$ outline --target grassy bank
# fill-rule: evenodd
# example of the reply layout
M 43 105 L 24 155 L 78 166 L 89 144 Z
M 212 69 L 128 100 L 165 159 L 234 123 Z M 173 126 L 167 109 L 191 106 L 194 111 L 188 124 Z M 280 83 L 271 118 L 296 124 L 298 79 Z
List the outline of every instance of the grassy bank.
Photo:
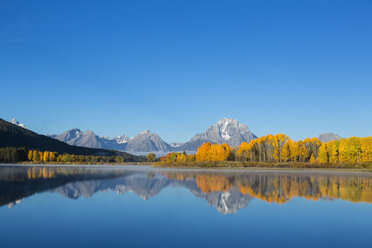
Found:
M 24 162 L 12 163 L 9 164 L 14 164 L 29 165 L 27 164 L 34 165 L 32 164 L 39 165 L 152 165 L 152 163 L 150 162 L 122 162 L 124 163 L 108 162 L 99 163 L 91 162 L 35 162 L 28 161 Z
M 336 169 L 367 169 L 372 170 L 372 162 L 360 163 L 346 163 L 328 164 L 324 164 L 304 162 L 295 162 L 279 163 L 251 162 L 229 161 L 212 161 L 214 162 L 206 161 L 194 161 L 192 162 L 163 163 L 161 162 L 153 163 L 154 168 L 155 167 L 183 168 L 313 168 Z

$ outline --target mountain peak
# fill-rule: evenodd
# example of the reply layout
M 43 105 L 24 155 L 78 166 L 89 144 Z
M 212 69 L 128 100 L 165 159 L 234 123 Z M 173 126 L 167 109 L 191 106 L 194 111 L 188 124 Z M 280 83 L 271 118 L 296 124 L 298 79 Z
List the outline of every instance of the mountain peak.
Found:
M 148 130 L 145 130 L 133 138 L 128 141 L 126 147 L 126 151 L 137 152 L 143 152 L 164 151 L 170 151 L 171 149 L 170 145 L 165 142 L 160 138 L 158 134 L 154 133 L 152 133 Z
M 9 122 L 13 124 L 21 127 L 27 129 L 25 125 L 22 123 L 18 121 L 14 118 L 11 118 L 13 119 Z
M 219 124 L 234 123 L 239 123 L 236 119 L 223 117 L 224 118 L 222 118 L 217 122 L 217 126 Z
M 68 131 L 70 133 L 74 133 L 76 135 L 82 134 L 83 133 L 80 129 L 76 128 L 74 128 Z
M 86 134 L 93 135 L 91 134 L 95 135 L 95 133 L 93 131 L 89 130 L 88 130 L 84 133 Z
M 329 132 L 325 132 L 327 133 L 323 133 L 319 135 L 319 140 L 326 143 L 330 141 L 338 140 L 342 138 L 342 137 L 337 134 Z
M 144 131 L 140 133 L 143 134 L 150 134 L 151 133 L 150 130 L 146 130 L 148 129 L 144 130 Z
M 249 130 L 247 125 L 239 123 L 236 119 L 223 117 L 219 120 L 216 125 L 211 126 L 203 133 L 197 134 L 188 142 L 176 148 L 177 150 L 181 150 L 196 151 L 199 146 L 204 142 L 208 142 L 220 144 L 226 143 L 232 146 L 239 146 L 243 142 L 249 142 L 257 137 Z

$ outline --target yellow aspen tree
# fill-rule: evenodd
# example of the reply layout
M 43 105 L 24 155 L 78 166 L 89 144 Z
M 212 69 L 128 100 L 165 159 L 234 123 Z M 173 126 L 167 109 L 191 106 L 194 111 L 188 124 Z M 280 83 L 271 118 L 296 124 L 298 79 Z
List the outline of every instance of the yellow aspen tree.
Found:
M 292 141 L 289 143 L 290 147 L 291 155 L 291 159 L 293 162 L 297 162 L 300 154 L 299 155 L 299 150 L 298 143 L 296 141 Z
M 203 143 L 198 149 L 196 155 L 196 160 L 199 161 L 207 161 L 208 152 L 209 152 L 211 145 L 211 143 L 209 142 L 207 143 Z
M 339 155 L 338 146 L 339 148 L 339 143 L 336 139 L 335 141 L 331 141 L 327 143 L 328 152 L 329 158 L 329 162 L 332 163 L 337 163 L 338 161 Z
M 37 150 L 33 150 L 33 161 L 36 162 L 40 161 L 40 154 Z
M 308 159 L 309 155 L 309 153 L 306 147 L 304 142 L 303 141 L 299 141 L 297 142 L 298 146 L 298 149 L 299 161 L 304 162 Z
M 361 148 L 360 138 L 358 137 L 352 137 L 347 140 L 348 145 L 347 146 L 347 152 L 349 159 L 347 159 L 351 162 L 360 162 Z
M 283 147 L 286 142 L 289 138 L 288 136 L 280 133 L 279 134 L 272 136 L 272 144 L 274 149 L 273 152 L 273 156 L 276 161 L 280 161 L 281 162 L 282 155 L 281 155 Z
M 224 144 L 222 145 L 223 149 L 223 161 L 225 161 L 231 159 L 232 153 L 232 149 L 228 144 Z
M 33 152 L 34 151 L 30 150 L 28 152 L 28 160 L 31 161 L 32 161 L 33 157 Z
M 361 144 L 361 161 L 364 162 L 371 162 L 372 160 L 372 137 L 364 137 L 366 138 L 361 138 L 360 142 Z
M 44 159 L 41 159 L 45 162 L 48 162 L 49 160 L 49 153 L 50 152 L 46 151 L 43 153 L 43 157 L 42 158 Z
M 327 143 L 323 143 L 319 148 L 319 156 L 318 154 L 319 163 L 324 164 L 329 162 L 329 158 L 328 151 Z
M 338 162 L 345 162 L 349 160 L 348 153 L 347 155 L 348 146 L 347 148 L 348 144 L 347 139 L 342 139 L 339 141 L 338 150 Z
M 55 161 L 56 157 L 56 154 L 53 152 L 49 152 L 49 161 Z
M 315 137 L 310 140 L 311 151 L 314 155 L 316 159 L 318 156 L 319 147 L 323 144 L 322 143 L 318 138 Z
M 240 160 L 249 161 L 253 161 L 253 147 L 255 143 L 255 140 L 251 140 L 253 141 L 249 142 L 250 143 L 244 142 L 241 144 L 237 153 L 237 155 Z
M 314 164 L 315 163 L 317 162 L 315 157 L 313 153 L 312 152 L 310 159 L 310 163 Z
M 290 160 L 291 158 L 290 144 L 289 143 L 293 141 L 289 140 L 283 145 L 283 148 L 281 154 L 281 158 L 283 162 L 286 162 Z

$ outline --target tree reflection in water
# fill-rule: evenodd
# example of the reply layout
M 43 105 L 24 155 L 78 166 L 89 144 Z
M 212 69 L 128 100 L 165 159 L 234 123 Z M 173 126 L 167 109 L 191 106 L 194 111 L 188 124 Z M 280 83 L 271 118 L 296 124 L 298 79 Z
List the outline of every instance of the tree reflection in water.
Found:
M 250 201 L 255 198 L 271 203 L 282 204 L 287 202 L 296 197 L 302 197 L 308 200 L 329 200 L 340 199 L 346 201 L 372 203 L 372 175 L 367 173 L 319 172 L 273 171 L 231 171 L 227 172 L 199 171 L 173 171 L 159 170 L 111 169 L 75 167 L 12 167 L 0 167 L 0 205 L 7 205 L 11 207 L 20 203 L 22 199 L 37 193 L 46 191 L 59 193 L 68 198 L 75 199 L 83 196 L 87 198 L 98 192 L 112 191 L 122 194 L 133 192 L 144 199 L 155 196 L 163 189 L 167 187 L 180 187 L 187 188 L 197 197 L 203 198 L 210 205 L 217 208 L 220 213 L 235 213 L 241 208 L 247 207 Z

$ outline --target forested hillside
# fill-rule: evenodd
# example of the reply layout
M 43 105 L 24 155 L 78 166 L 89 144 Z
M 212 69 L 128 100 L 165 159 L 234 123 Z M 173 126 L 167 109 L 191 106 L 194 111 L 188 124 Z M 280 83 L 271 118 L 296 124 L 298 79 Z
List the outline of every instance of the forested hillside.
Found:
M 56 152 L 60 154 L 88 155 L 101 156 L 123 156 L 125 159 L 125 161 L 135 161 L 139 159 L 139 157 L 124 152 L 114 151 L 115 150 L 96 149 L 69 145 L 65 143 L 49 137 L 42 135 L 40 135 L 27 129 L 18 126 L 10 123 L 0 118 L 0 147 L 22 147 L 28 150 L 34 149 L 42 152 L 47 151 Z

